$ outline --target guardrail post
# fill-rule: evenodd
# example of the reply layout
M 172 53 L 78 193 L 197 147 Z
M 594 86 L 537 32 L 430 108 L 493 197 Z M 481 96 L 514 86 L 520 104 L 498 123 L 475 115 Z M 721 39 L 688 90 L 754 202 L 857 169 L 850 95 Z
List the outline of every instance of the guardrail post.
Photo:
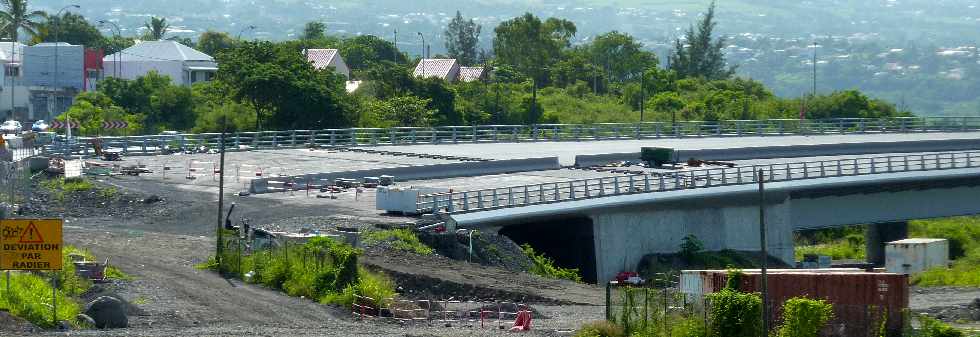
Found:
M 481 209 L 485 208 L 484 205 L 482 190 L 480 191 L 478 191 L 477 198 L 478 198 L 477 205 L 478 208 Z
M 497 207 L 499 207 L 499 200 L 497 190 L 495 187 L 492 191 L 492 197 L 493 199 L 492 206 L 496 208 Z
M 889 156 L 887 158 L 887 169 L 889 173 L 893 172 L 892 158 L 893 157 Z
M 648 174 L 644 174 L 644 190 L 645 192 L 649 192 L 650 190 L 650 185 L 649 176 Z
M 448 212 L 452 213 L 455 212 L 455 204 L 454 195 L 451 191 L 448 195 L 449 196 L 449 200 L 447 208 Z M 464 205 L 464 209 L 466 207 L 465 203 Z
M 808 168 L 808 164 L 805 162 L 803 163 L 803 167 L 804 179 L 810 178 L 809 177 Z
M 585 181 L 584 179 L 584 191 L 586 199 L 591 197 L 591 192 L 589 186 L 589 182 L 587 178 Z
M 664 177 L 663 175 L 659 175 L 659 189 L 660 191 L 664 191 L 666 189 Z
M 742 181 L 742 176 L 741 167 L 737 167 L 737 173 L 736 171 L 737 177 L 737 182 L 738 184 L 742 184 L 743 180 Z
M 972 167 L 972 163 L 971 152 L 966 152 L 966 156 L 967 168 L 968 168 Z
M 613 180 L 614 186 L 614 195 L 616 195 L 620 194 L 620 187 L 619 180 L 619 176 L 615 176 Z
M 721 170 L 722 182 L 723 185 L 727 185 L 727 176 L 726 171 L 723 167 Z
M 661 138 L 662 130 L 662 124 L 659 123 L 655 125 L 656 138 Z
M 529 188 L 526 184 L 524 187 L 524 200 L 523 202 L 525 205 L 530 204 L 529 192 Z
M 871 173 L 873 174 L 877 173 L 876 165 L 876 161 L 874 157 L 872 157 L 870 158 L 871 164 Z
M 514 194 L 513 187 L 508 187 L 508 206 L 513 206 L 515 202 L 514 199 Z
M 950 153 L 950 157 L 951 167 L 955 169 L 956 167 L 957 169 L 957 165 L 955 157 L 955 153 Z
M 676 173 L 674 174 L 675 180 L 675 184 L 674 188 L 676 189 L 680 189 L 682 185 L 681 183 L 681 179 L 680 174 Z
M 457 130 L 457 128 L 456 127 L 452 127 L 452 130 L 451 139 L 454 144 L 458 143 Z
M 569 196 L 572 200 L 576 199 L 574 182 L 570 181 L 569 182 Z
M 472 142 L 474 143 L 478 143 L 479 141 L 479 137 L 478 128 L 477 126 L 473 126 L 471 127 L 472 133 Z
M 634 123 L 635 133 L 635 138 L 638 139 L 642 139 L 641 132 L 641 124 L 637 123 L 635 125 Z
M 329 146 L 334 147 L 336 144 L 336 134 L 335 130 L 330 130 L 330 134 L 329 141 L 330 139 Z
M 824 161 L 820 161 L 820 176 L 822 177 L 826 177 L 825 163 Z

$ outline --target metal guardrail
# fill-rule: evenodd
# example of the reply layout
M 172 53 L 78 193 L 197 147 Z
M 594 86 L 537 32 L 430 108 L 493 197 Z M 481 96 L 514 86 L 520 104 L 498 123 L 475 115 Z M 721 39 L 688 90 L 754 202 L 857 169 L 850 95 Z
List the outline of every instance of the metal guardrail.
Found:
M 764 120 L 688 121 L 673 124 L 662 122 L 583 124 L 496 125 L 474 126 L 452 126 L 425 128 L 404 127 L 381 129 L 367 128 L 246 132 L 229 134 L 225 141 L 226 149 L 235 150 L 294 148 L 313 146 L 330 147 L 426 144 L 604 140 L 627 139 L 649 139 L 675 137 L 720 137 L 866 133 L 940 132 L 969 131 L 980 130 L 980 117 L 905 117 L 901 118 L 871 119 L 848 118 L 817 120 L 774 119 Z M 219 148 L 220 133 L 157 135 L 100 138 L 104 148 L 121 150 L 128 155 L 153 155 L 203 146 L 212 149 Z M 83 137 L 74 145 L 56 143 L 46 147 L 47 153 L 91 155 L 90 138 Z
M 903 172 L 942 170 L 980 167 L 980 151 L 954 152 L 914 155 L 889 156 L 746 166 L 742 167 L 687 170 L 654 174 L 629 175 L 477 190 L 420 195 L 417 200 L 418 213 L 431 213 L 445 210 L 450 213 L 463 213 L 561 202 L 631 194 L 659 192 L 758 183 L 758 170 L 766 171 L 766 180 L 771 182 Z

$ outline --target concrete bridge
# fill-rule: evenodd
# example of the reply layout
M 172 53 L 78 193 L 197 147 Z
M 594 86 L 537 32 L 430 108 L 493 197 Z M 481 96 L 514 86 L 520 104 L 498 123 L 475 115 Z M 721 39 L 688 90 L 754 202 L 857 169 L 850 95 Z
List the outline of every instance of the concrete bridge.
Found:
M 420 198 L 420 205 L 451 212 L 450 226 L 500 231 L 520 242 L 528 242 L 565 265 L 579 267 L 588 281 L 607 281 L 619 271 L 633 269 L 645 254 L 676 252 L 685 235 L 695 235 L 703 241 L 707 250 L 729 249 L 753 251 L 759 250 L 759 196 L 756 172 L 763 171 L 766 181 L 765 203 L 769 253 L 789 263 L 793 261 L 793 231 L 860 224 L 880 224 L 871 240 L 902 236 L 903 222 L 914 219 L 980 214 L 980 205 L 974 199 L 980 191 L 980 152 L 954 152 L 793 163 L 690 171 L 669 175 L 645 175 L 503 188 L 491 190 L 457 192 Z M 887 229 L 897 229 L 899 233 L 890 233 Z

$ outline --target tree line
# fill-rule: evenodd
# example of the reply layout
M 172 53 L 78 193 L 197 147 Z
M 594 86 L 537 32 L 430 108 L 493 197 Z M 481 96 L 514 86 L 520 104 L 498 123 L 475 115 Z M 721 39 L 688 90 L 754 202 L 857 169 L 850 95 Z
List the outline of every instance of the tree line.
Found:
M 541 18 L 529 13 L 505 21 L 492 29 L 492 49 L 479 49 L 482 27 L 458 12 L 443 32 L 447 53 L 433 58 L 456 58 L 461 65 L 483 67 L 487 76 L 478 81 L 464 83 L 413 76 L 412 72 L 418 60 L 399 50 L 391 41 L 372 35 L 340 36 L 327 34 L 323 22 L 307 22 L 298 38 L 284 41 L 245 41 L 226 32 L 206 31 L 195 40 L 176 39 L 215 57 L 220 66 L 214 81 L 182 87 L 153 72 L 135 80 L 105 79 L 95 92 L 80 94 L 67 115 L 132 121 L 129 133 L 150 133 L 168 130 L 211 132 L 226 128 L 233 131 L 281 129 L 499 124 L 620 122 L 781 118 L 882 117 L 904 115 L 893 105 L 851 90 L 797 98 L 779 98 L 759 82 L 734 76 L 735 66 L 728 63 L 722 50 L 726 39 L 713 33 L 717 23 L 713 3 L 675 44 L 665 64 L 633 36 L 616 30 L 590 37 L 578 37 L 575 23 L 561 18 Z M 102 36 L 100 30 L 78 14 L 69 13 L 37 22 L 38 41 L 54 39 L 43 31 L 58 30 L 61 41 L 104 48 L 109 52 L 125 47 L 138 37 Z M 359 89 L 348 95 L 344 77 L 328 69 L 315 69 L 302 52 L 311 48 L 336 48 L 351 70 L 351 79 L 361 81 Z M 140 39 L 165 39 L 169 27 L 164 18 L 150 18 Z M 109 133 L 92 129 L 82 133 Z

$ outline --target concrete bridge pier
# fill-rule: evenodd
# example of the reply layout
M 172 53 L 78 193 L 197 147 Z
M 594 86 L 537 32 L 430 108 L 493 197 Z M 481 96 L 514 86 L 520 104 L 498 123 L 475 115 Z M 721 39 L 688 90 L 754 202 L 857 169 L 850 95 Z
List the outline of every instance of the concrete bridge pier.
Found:
M 727 249 L 743 251 L 760 251 L 759 210 L 757 196 L 746 195 L 740 198 L 729 198 L 724 201 L 728 205 L 722 206 L 714 200 L 692 200 L 669 203 L 652 207 L 614 210 L 592 214 L 596 268 L 596 279 L 601 283 L 612 279 L 619 271 L 634 271 L 644 255 L 655 253 L 674 253 L 679 251 L 683 238 L 689 235 L 696 235 L 704 244 L 705 250 L 712 251 Z M 793 223 L 791 223 L 790 200 L 787 195 L 773 195 L 768 198 L 766 208 L 768 250 L 770 255 L 790 264 L 794 263 Z
M 899 222 L 891 222 L 872 224 L 868 224 L 865 232 L 866 256 L 866 261 L 880 267 L 885 265 L 885 243 L 908 238 L 908 221 L 901 221 Z

